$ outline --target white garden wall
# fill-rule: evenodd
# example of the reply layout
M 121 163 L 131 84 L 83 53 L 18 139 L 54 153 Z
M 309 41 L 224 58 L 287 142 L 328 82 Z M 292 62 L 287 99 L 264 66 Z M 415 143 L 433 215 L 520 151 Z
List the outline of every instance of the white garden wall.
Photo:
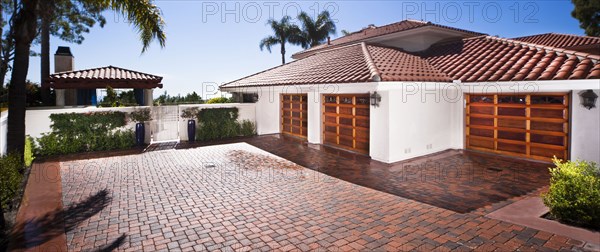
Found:
M 600 102 L 596 100 L 596 107 L 589 110 L 581 105 L 581 98 L 578 93 L 583 90 L 574 90 L 572 93 L 571 118 L 571 160 L 578 160 L 576 159 L 592 161 L 600 164 Z M 596 94 L 600 95 L 600 89 L 593 90 Z
M 73 108 L 42 108 L 28 109 L 26 115 L 26 134 L 36 138 L 40 137 L 43 133 L 47 133 L 51 131 L 50 126 L 52 122 L 49 117 L 51 114 L 70 113 L 84 113 L 106 111 L 120 111 L 128 113 L 140 108 L 149 108 L 147 107 L 133 107 L 111 108 L 81 107 L 75 107 Z M 255 104 L 241 104 L 233 103 L 231 104 L 209 104 L 187 105 L 180 105 L 180 113 L 183 108 L 192 107 L 197 107 L 201 109 L 206 108 L 233 107 L 239 107 L 239 120 L 250 120 L 256 123 L 255 110 Z M 179 125 L 180 140 L 184 141 L 188 141 L 187 132 L 187 119 L 181 119 Z M 150 143 L 151 135 L 151 128 L 148 123 L 146 126 L 146 143 Z M 134 129 L 135 125 L 135 122 L 129 122 L 126 128 Z
M 237 107 L 239 115 L 238 120 L 240 121 L 244 120 L 248 120 L 256 123 L 256 113 L 255 104 L 251 103 L 227 103 L 225 104 L 197 104 L 183 105 L 179 105 L 180 114 L 187 108 L 191 108 L 195 107 L 201 110 L 211 108 L 228 108 Z M 181 118 L 179 123 L 180 141 L 188 141 L 187 128 L 187 124 L 188 119 Z
M 7 139 L 6 141 L 7 135 L 7 124 L 8 114 L 7 112 L 3 112 L 1 113 L 0 114 L 0 156 L 6 155 L 7 153 Z

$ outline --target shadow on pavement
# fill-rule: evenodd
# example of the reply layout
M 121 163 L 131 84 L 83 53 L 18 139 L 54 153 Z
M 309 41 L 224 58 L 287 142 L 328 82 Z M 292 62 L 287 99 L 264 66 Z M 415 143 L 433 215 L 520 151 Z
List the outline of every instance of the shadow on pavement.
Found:
M 35 247 L 43 244 L 58 236 L 63 234 L 75 228 L 80 223 L 99 213 L 103 209 L 108 206 L 112 199 L 109 195 L 108 189 L 104 189 L 78 203 L 70 205 L 62 209 L 57 209 L 42 216 L 25 221 L 27 222 L 17 224 L 9 235 L 9 239 L 13 242 L 10 247 L 12 250 L 19 249 L 25 249 Z M 100 251 L 110 251 L 116 249 L 124 242 L 126 236 L 124 233 L 120 238 L 100 249 Z

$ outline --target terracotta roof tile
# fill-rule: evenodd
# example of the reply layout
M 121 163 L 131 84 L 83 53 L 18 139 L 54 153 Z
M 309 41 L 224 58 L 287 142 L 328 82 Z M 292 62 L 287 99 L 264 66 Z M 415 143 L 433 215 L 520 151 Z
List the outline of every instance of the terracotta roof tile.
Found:
M 293 58 L 301 58 L 320 50 L 327 49 L 343 45 L 347 45 L 361 42 L 366 39 L 372 38 L 385 35 L 427 26 L 437 27 L 467 33 L 476 36 L 485 35 L 480 33 L 457 28 L 416 20 L 404 20 L 402 21 L 378 27 L 373 26 L 365 28 L 359 31 L 331 40 L 329 45 L 325 44 L 319 45 L 305 50 L 292 55 Z
M 114 88 L 163 88 L 161 82 L 163 77 L 112 66 L 82 70 L 59 72 L 60 73 L 51 74 L 48 79 L 44 81 L 43 87 L 60 88 L 106 88 L 106 86 L 110 86 Z
M 467 82 L 500 81 L 547 80 L 582 79 L 600 78 L 600 64 L 598 55 L 582 54 L 574 51 L 544 46 L 518 41 L 487 36 L 465 39 L 461 41 L 436 45 L 420 55 L 430 62 L 432 66 L 447 74 L 450 78 Z
M 161 81 L 162 77 L 130 70 L 117 67 L 113 66 L 108 66 L 106 67 L 96 68 L 90 69 L 71 71 L 61 72 L 50 75 L 49 79 L 52 80 L 68 79 L 72 80 L 79 79 L 104 80 L 140 80 L 157 81 Z
M 588 52 L 596 54 L 600 54 L 600 37 L 582 36 L 566 34 L 550 33 L 542 34 L 515 38 L 513 39 L 516 40 L 530 43 L 552 47 L 557 48 L 563 48 L 577 51 L 581 51 Z
M 227 88 L 257 86 L 314 84 L 343 83 L 349 83 L 379 81 L 428 81 L 451 82 L 450 78 L 433 67 L 426 61 L 417 56 L 406 53 L 399 50 L 361 43 L 357 43 L 349 46 L 323 51 L 311 56 L 280 66 L 222 85 L 221 88 Z

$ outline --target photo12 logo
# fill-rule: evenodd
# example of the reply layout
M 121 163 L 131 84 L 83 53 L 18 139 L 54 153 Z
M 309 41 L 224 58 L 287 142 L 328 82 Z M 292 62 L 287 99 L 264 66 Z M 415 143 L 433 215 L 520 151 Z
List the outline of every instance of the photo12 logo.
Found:
M 323 11 L 328 11 L 334 22 L 338 22 L 334 18 L 339 10 L 339 6 L 334 2 L 294 2 L 292 1 L 283 3 L 279 2 L 234 2 L 224 1 L 222 2 L 202 2 L 202 22 L 207 23 L 212 21 L 216 21 L 224 23 L 229 22 L 241 23 L 242 21 L 250 23 L 266 22 L 267 20 L 277 18 L 280 14 L 281 17 L 288 16 L 295 19 L 302 11 L 314 17 Z
M 494 23 L 498 22 L 504 18 L 511 18 L 514 23 L 538 23 L 537 15 L 540 9 L 537 2 L 525 2 L 517 1 L 513 2 L 497 1 L 482 2 L 470 1 L 461 2 L 447 1 L 422 1 L 418 2 L 402 2 L 402 19 L 426 20 L 437 23 L 442 22 L 454 23 L 464 21 L 471 23 L 482 20 L 489 23 Z

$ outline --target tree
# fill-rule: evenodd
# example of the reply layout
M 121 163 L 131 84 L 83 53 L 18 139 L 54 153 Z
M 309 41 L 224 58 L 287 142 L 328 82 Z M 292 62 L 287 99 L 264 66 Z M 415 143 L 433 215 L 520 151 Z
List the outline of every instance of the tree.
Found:
M 302 12 L 298 15 L 298 19 L 302 22 L 301 43 L 302 47 L 306 49 L 318 45 L 322 43 L 327 39 L 330 34 L 336 34 L 336 26 L 333 20 L 332 20 L 328 11 L 323 11 L 318 15 L 316 21 L 306 13 Z
M 15 46 L 9 93 L 9 109 L 7 147 L 9 152 L 13 152 L 19 155 L 23 155 L 25 136 L 25 108 L 26 104 L 25 95 L 25 83 L 29 65 L 29 55 L 32 43 L 38 34 L 40 19 L 44 17 L 52 7 L 65 8 L 71 7 L 69 11 L 85 10 L 92 14 L 92 18 L 99 16 L 102 11 L 111 10 L 124 15 L 137 29 L 140 35 L 140 39 L 143 45 L 142 53 L 146 51 L 152 41 L 157 40 L 162 48 L 165 43 L 164 23 L 159 9 L 149 0 L 19 0 L 13 0 L 14 8 L 10 24 L 11 36 Z
M 301 32 L 299 28 L 295 25 L 290 22 L 291 18 L 288 16 L 284 16 L 279 22 L 273 19 L 269 19 L 267 23 L 271 28 L 275 34 L 262 39 L 259 46 L 262 51 L 265 47 L 270 53 L 272 47 L 278 44 L 280 45 L 280 49 L 282 60 L 282 64 L 285 64 L 285 52 L 286 54 L 285 45 L 286 43 L 297 44 L 301 44 L 301 38 L 300 36 Z
M 351 34 L 352 32 L 349 31 L 344 29 L 342 30 L 341 31 L 342 35 L 346 36 Z
M 572 2 L 575 6 L 575 9 L 570 13 L 574 18 L 578 19 L 580 23 L 580 27 L 585 30 L 586 35 L 591 36 L 600 36 L 600 1 L 596 0 L 572 0 Z

